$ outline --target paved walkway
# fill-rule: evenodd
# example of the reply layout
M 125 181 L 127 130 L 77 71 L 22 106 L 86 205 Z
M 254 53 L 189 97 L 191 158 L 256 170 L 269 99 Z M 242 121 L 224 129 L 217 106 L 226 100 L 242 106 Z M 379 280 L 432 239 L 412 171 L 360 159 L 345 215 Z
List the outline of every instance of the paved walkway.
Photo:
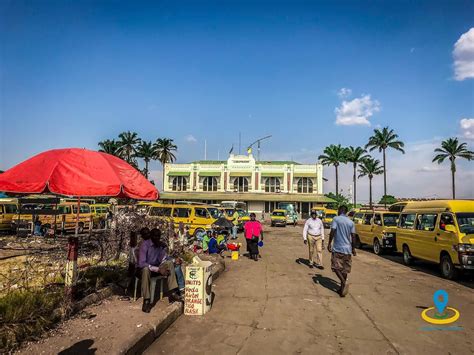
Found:
M 472 335 L 474 328 L 474 297 L 472 279 L 464 283 L 446 281 L 432 274 L 432 268 L 409 268 L 398 263 L 401 258 L 383 258 L 362 250 L 353 262 L 353 272 L 350 276 L 350 294 L 345 298 L 341 298 L 334 292 L 338 286 L 335 275 L 330 270 L 329 254 L 325 254 L 325 270 L 310 269 L 303 263 L 307 257 L 307 249 L 301 238 L 301 227 L 267 228 L 263 257 L 258 263 L 242 257 L 239 261 L 227 261 L 227 271 L 214 283 L 215 301 L 211 312 L 201 317 L 183 316 L 147 350 L 147 354 L 305 354 L 328 353 L 387 354 L 436 354 L 441 353 L 466 354 L 474 352 Z M 461 318 L 455 323 L 457 330 L 436 331 L 423 329 L 430 326 L 420 318 L 420 311 L 433 305 L 432 296 L 434 291 L 441 288 L 447 290 L 450 298 L 449 305 L 461 311 Z

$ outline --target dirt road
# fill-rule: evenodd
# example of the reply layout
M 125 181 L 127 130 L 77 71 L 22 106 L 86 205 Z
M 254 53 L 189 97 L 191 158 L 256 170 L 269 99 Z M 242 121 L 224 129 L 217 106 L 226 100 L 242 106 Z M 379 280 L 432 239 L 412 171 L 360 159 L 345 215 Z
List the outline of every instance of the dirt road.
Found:
M 465 278 L 460 282 L 447 281 L 437 276 L 434 268 L 419 263 L 412 268 L 399 264 L 400 257 L 379 257 L 368 251 L 360 251 L 353 261 L 353 269 L 350 275 L 350 293 L 345 299 L 334 293 L 338 286 L 337 279 L 330 269 L 330 255 L 325 251 L 324 260 L 325 270 L 311 269 L 306 265 L 307 249 L 301 238 L 301 227 L 272 228 L 266 227 L 267 232 L 261 260 L 256 262 L 243 258 L 237 261 L 227 261 L 227 271 L 214 283 L 215 301 L 211 312 L 201 317 L 183 316 L 147 350 L 147 354 L 305 354 L 328 353 L 381 354 L 468 354 L 474 352 L 473 338 L 474 322 L 474 295 L 472 278 Z M 433 292 L 444 288 L 449 294 L 449 305 L 460 311 L 460 319 L 449 326 L 434 326 L 422 320 L 420 315 L 424 308 L 433 306 Z

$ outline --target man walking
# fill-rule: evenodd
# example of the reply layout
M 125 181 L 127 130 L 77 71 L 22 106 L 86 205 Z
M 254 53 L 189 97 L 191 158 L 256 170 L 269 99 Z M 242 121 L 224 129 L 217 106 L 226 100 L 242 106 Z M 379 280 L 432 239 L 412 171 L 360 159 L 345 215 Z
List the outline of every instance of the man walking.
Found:
M 240 216 L 236 208 L 234 211 L 232 215 L 232 225 L 233 223 L 232 232 L 232 239 L 237 239 L 238 228 L 239 222 L 239 218 Z
M 340 291 L 338 292 L 341 297 L 345 297 L 347 295 L 349 287 L 347 281 L 347 277 L 351 270 L 351 255 L 357 256 L 354 246 L 355 234 L 355 224 L 346 215 L 348 210 L 346 206 L 340 206 L 338 210 L 338 216 L 334 217 L 331 227 L 331 229 L 328 246 L 328 251 L 332 252 L 331 265 L 332 271 L 335 272 L 341 283 Z M 333 244 L 330 243 L 334 240 Z
M 309 264 L 310 268 L 316 267 L 322 270 L 324 269 L 322 262 L 322 251 L 324 247 L 324 227 L 322 221 L 317 216 L 316 211 L 312 210 L 310 218 L 306 220 L 303 231 L 303 235 L 304 243 L 308 245 L 309 255 Z

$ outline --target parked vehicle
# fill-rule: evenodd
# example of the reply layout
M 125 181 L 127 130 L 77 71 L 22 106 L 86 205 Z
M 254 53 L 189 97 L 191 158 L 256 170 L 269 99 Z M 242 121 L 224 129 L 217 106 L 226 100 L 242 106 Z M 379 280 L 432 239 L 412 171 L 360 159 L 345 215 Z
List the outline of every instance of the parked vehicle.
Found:
M 295 204 L 286 202 L 279 202 L 278 205 L 278 209 L 287 211 L 286 212 L 286 218 L 287 224 L 292 224 L 296 223 L 298 219 L 298 215 L 296 211 Z
M 364 245 L 368 245 L 372 246 L 374 253 L 379 255 L 386 251 L 392 251 L 396 250 L 396 244 L 395 240 L 396 236 L 395 232 L 399 217 L 399 213 L 386 211 L 370 211 L 360 211 L 355 213 L 353 219 L 356 229 L 356 247 L 360 248 Z
M 434 200 L 432 201 L 408 202 L 400 215 L 398 226 L 396 230 L 396 241 L 397 249 L 403 253 L 403 262 L 408 265 L 417 259 L 439 264 L 441 275 L 449 280 L 456 277 L 459 270 L 474 270 L 474 201 L 460 200 Z
M 333 218 L 337 216 L 337 212 L 336 210 L 326 209 L 323 218 L 323 224 L 325 228 L 330 228 L 333 220 Z
M 106 223 L 107 213 L 110 207 L 110 204 L 91 204 L 90 207 L 91 212 L 94 226 L 97 226 L 101 228 L 104 228 Z
M 161 204 L 157 203 L 149 206 L 148 215 L 151 217 L 169 217 L 174 223 L 176 229 L 181 221 L 182 222 L 190 227 L 190 234 L 193 236 L 211 228 L 212 224 L 218 219 L 213 217 L 213 213 L 215 215 L 217 209 L 215 207 L 204 205 L 169 204 Z
M 0 231 L 10 231 L 12 227 L 12 220 L 16 214 L 18 209 L 17 201 L 16 199 L 2 198 L 0 201 Z
M 273 211 L 270 218 L 271 220 L 271 226 L 282 226 L 286 227 L 287 223 L 287 221 L 286 210 L 281 209 L 277 209 Z

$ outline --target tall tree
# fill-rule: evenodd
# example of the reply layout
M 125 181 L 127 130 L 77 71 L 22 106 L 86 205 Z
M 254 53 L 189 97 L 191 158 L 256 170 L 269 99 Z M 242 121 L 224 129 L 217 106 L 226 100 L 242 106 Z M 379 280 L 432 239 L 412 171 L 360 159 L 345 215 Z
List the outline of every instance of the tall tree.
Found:
M 128 132 L 123 132 L 119 134 L 119 152 L 122 157 L 129 163 L 136 163 L 133 158 L 136 156 L 136 152 L 139 144 L 140 144 L 141 140 L 136 132 L 126 131 Z
M 355 209 L 356 207 L 357 197 L 357 187 L 356 189 L 357 181 L 357 165 L 361 163 L 365 159 L 369 157 L 370 156 L 366 154 L 367 152 L 364 148 L 360 147 L 355 147 L 352 146 L 348 147 L 346 152 L 347 154 L 346 158 L 348 163 L 349 162 L 353 164 L 353 185 L 354 189 L 353 194 L 353 203 Z
M 436 162 L 440 165 L 445 159 L 449 159 L 451 164 L 452 184 L 452 197 L 454 200 L 456 195 L 455 190 L 455 184 L 456 162 L 455 162 L 457 158 L 463 158 L 469 160 L 474 160 L 474 152 L 467 149 L 467 143 L 459 143 L 458 138 L 450 138 L 441 142 L 441 148 L 437 148 L 433 151 L 438 154 L 433 158 L 432 162 Z
M 138 146 L 137 153 L 137 157 L 141 158 L 145 161 L 145 166 L 144 173 L 147 179 L 148 179 L 149 171 L 149 163 L 153 158 L 154 160 L 154 154 L 153 145 L 151 141 L 141 141 L 140 145 Z
M 384 196 L 388 195 L 387 194 L 387 179 L 386 172 L 387 174 L 386 163 L 386 149 L 391 148 L 401 152 L 404 154 L 404 143 L 397 138 L 399 138 L 397 134 L 395 134 L 394 130 L 388 127 L 384 127 L 382 130 L 376 129 L 374 130 L 374 134 L 370 137 L 368 142 L 365 147 L 367 149 L 368 147 L 370 151 L 377 149 L 381 152 L 383 152 L 383 163 L 384 185 Z
M 103 152 L 116 156 L 120 156 L 119 151 L 119 145 L 116 141 L 112 139 L 112 140 L 107 139 L 98 143 L 99 148 L 99 152 Z
M 359 178 L 366 176 L 368 176 L 369 180 L 369 205 L 372 209 L 372 180 L 375 175 L 381 175 L 384 171 L 383 167 L 380 166 L 380 161 L 370 157 L 365 159 L 360 163 L 359 168 Z
M 343 148 L 340 144 L 336 145 L 332 144 L 325 148 L 322 155 L 319 155 L 318 159 L 320 160 L 322 165 L 333 165 L 335 168 L 336 195 L 339 195 L 339 183 L 338 168 L 341 163 L 345 163 L 347 156 L 347 152 L 346 148 Z
M 153 149 L 155 158 L 162 164 L 162 168 L 163 188 L 164 186 L 165 176 L 165 172 L 164 165 L 167 163 L 171 163 L 175 161 L 177 156 L 173 153 L 177 151 L 177 146 L 173 143 L 173 139 L 165 138 L 158 138 L 153 145 Z

